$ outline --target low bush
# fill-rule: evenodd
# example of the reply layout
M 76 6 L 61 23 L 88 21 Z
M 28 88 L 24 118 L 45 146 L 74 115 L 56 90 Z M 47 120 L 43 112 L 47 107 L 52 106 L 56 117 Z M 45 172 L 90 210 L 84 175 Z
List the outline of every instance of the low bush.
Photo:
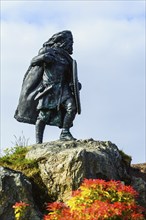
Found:
M 48 215 L 44 215 L 44 220 L 105 220 L 103 219 L 112 220 L 145 220 L 144 213 L 144 208 L 138 205 L 137 204 L 135 199 L 138 194 L 131 186 L 125 186 L 122 182 L 118 181 L 106 181 L 98 179 L 85 179 L 79 189 L 73 192 L 73 196 L 68 201 L 66 204 L 58 202 L 53 202 L 55 203 L 48 204 L 47 209 L 49 211 Z

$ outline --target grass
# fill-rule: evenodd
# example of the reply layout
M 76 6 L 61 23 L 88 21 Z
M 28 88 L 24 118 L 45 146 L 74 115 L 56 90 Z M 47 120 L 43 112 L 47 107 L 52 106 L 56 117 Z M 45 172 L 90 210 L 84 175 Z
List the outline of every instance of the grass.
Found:
M 7 148 L 5 151 L 5 155 L 2 157 L 0 157 L 0 166 L 7 168 L 9 168 L 13 170 L 22 172 L 23 174 L 27 176 L 32 184 L 32 191 L 33 197 L 34 199 L 41 211 L 44 209 L 44 203 L 49 201 L 50 199 L 48 195 L 48 192 L 46 187 L 42 181 L 40 174 L 39 168 L 37 160 L 29 160 L 25 158 L 27 152 L 29 151 L 30 147 L 22 146 L 16 146 L 8 150 Z
M 124 161 L 129 167 L 132 160 L 132 157 L 131 156 L 126 154 L 121 150 L 119 150 L 121 156 L 123 161 Z
M 28 147 L 25 147 L 17 146 L 10 149 L 11 150 L 6 149 L 5 151 L 5 155 L 4 156 L 0 158 L 0 166 L 6 167 L 15 170 L 23 172 L 26 176 L 31 177 L 32 175 L 32 169 L 34 174 L 34 171 L 37 172 L 39 171 L 37 161 L 33 160 L 31 160 L 25 159 L 25 156 L 28 151 Z

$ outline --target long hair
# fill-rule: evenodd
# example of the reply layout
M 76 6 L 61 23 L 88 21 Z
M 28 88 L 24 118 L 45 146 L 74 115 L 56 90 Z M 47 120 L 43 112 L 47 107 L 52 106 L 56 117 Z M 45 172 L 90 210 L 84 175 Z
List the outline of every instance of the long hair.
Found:
M 67 47 L 68 43 L 73 42 L 73 37 L 71 31 L 67 30 L 64 31 L 60 32 L 59 32 L 55 34 L 47 41 L 43 44 L 43 47 L 47 46 L 52 47 L 52 48 L 57 47 L 65 49 Z

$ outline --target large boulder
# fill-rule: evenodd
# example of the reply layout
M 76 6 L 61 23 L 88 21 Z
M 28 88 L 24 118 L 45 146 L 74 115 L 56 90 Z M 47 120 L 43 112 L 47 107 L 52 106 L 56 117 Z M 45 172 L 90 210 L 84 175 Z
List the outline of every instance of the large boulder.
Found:
M 22 201 L 29 204 L 31 207 L 26 214 L 26 219 L 29 220 L 33 220 L 31 219 L 38 220 L 42 220 L 41 215 L 36 206 L 32 196 L 32 189 L 31 184 L 26 176 L 25 176 L 20 172 L 15 171 L 7 168 L 0 167 L 0 219 L 3 220 L 14 220 L 14 209 L 11 207 L 17 202 L 18 202 Z
M 25 220 L 42 220 L 43 218 L 39 210 L 44 210 L 45 208 L 44 204 L 50 202 L 58 200 L 65 202 L 71 196 L 71 192 L 79 187 L 84 178 L 92 179 L 117 180 L 123 181 L 123 183 L 131 185 L 140 193 L 139 202 L 142 206 L 146 205 L 146 200 L 145 196 L 146 192 L 146 184 L 144 176 L 145 173 L 135 173 L 135 168 L 131 168 L 131 158 L 122 151 L 119 150 L 117 146 L 109 141 L 96 141 L 92 139 L 86 139 L 88 140 L 66 141 L 67 142 L 59 141 L 55 141 L 47 143 L 39 144 L 27 147 L 25 157 L 23 154 L 22 160 L 26 159 L 31 160 L 31 164 L 37 164 L 37 171 L 36 173 L 30 165 L 29 170 L 29 178 L 23 174 L 28 174 L 25 169 L 27 167 L 11 166 L 8 161 L 4 166 L 10 167 L 16 169 L 16 171 L 2 167 L 0 170 L 0 220 L 14 220 L 14 211 L 12 207 L 16 202 L 22 201 L 29 204 L 30 208 Z
M 84 178 L 91 178 L 93 179 L 98 178 L 108 180 L 121 180 L 127 183 L 130 179 L 130 176 L 128 174 L 128 169 L 129 165 L 124 161 L 122 156 L 119 150 L 116 145 L 108 141 L 107 142 L 99 141 L 95 141 L 92 139 L 87 140 L 69 141 L 66 142 L 56 141 L 33 146 L 26 155 L 26 159 L 34 159 L 38 161 L 40 172 L 41 177 L 43 182 L 47 187 L 50 198 L 53 198 L 55 200 L 60 200 L 65 201 L 70 195 L 72 190 L 77 189 L 80 185 Z

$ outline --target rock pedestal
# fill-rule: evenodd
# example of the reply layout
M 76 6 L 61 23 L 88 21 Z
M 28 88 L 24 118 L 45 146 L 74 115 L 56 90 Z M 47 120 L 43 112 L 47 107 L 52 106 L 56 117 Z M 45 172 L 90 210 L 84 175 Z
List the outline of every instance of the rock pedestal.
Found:
M 26 159 L 35 159 L 38 161 L 40 172 L 41 177 L 43 182 L 46 186 L 48 190 L 50 197 L 54 197 L 55 200 L 60 200 L 64 201 L 68 198 L 71 193 L 71 191 L 77 189 L 80 185 L 84 178 L 88 178 L 96 179 L 98 178 L 108 180 L 112 179 L 117 180 L 128 181 L 130 178 L 127 172 L 127 167 L 128 165 L 124 163 L 123 159 L 116 145 L 115 145 L 110 142 L 105 142 L 95 141 L 91 139 L 90 140 L 68 141 L 67 142 L 57 141 L 33 146 L 26 155 Z
M 30 204 L 31 208 L 28 219 L 26 220 L 43 220 L 42 216 L 38 210 L 36 198 L 41 200 L 42 197 L 47 199 L 46 203 L 53 201 L 66 201 L 71 195 L 72 190 L 76 190 L 80 185 L 84 178 L 90 179 L 119 180 L 134 187 L 141 195 L 139 200 L 143 203 L 140 205 L 146 205 L 146 200 L 145 196 L 146 188 L 146 182 L 141 178 L 131 176 L 130 169 L 130 165 L 131 159 L 121 151 L 120 151 L 116 145 L 108 141 L 96 141 L 92 139 L 87 140 L 67 141 L 66 142 L 60 141 L 56 141 L 35 145 L 28 147 L 28 151 L 25 157 L 26 159 L 38 161 L 37 162 L 39 169 L 39 179 L 37 187 L 32 187 L 32 184 L 28 178 L 20 172 L 1 167 L 0 174 L 0 220 L 14 220 L 14 211 L 11 207 L 17 202 L 22 201 Z M 41 185 L 44 189 L 37 192 L 37 197 L 34 196 L 36 192 L 32 189 L 41 189 Z M 46 193 L 48 197 L 45 197 Z

